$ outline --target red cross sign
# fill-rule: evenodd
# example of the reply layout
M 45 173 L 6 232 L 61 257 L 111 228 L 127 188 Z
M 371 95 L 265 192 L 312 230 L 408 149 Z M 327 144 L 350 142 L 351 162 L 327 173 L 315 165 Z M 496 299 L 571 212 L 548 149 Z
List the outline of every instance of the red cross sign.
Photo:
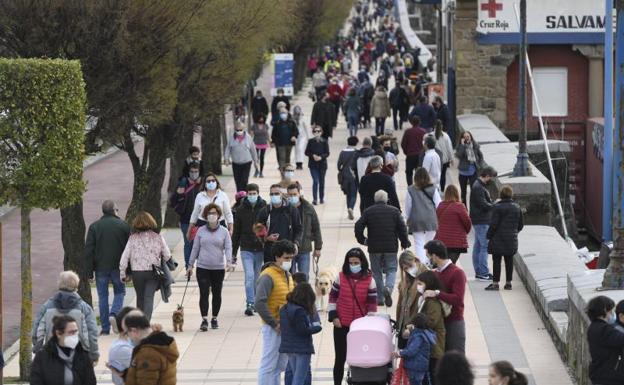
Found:
M 481 11 L 487 11 L 488 13 L 488 17 L 491 18 L 495 18 L 496 16 L 496 11 L 500 11 L 504 8 L 502 3 L 497 3 L 496 0 L 487 0 L 487 2 L 481 4 Z

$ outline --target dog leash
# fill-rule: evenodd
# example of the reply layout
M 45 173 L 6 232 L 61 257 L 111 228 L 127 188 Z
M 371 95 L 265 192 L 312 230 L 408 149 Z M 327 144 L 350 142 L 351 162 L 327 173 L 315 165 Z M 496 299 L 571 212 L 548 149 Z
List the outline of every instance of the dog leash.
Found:
M 183 304 L 187 290 L 190 280 L 190 276 L 187 275 L 187 280 L 184 291 L 182 299 L 180 304 L 179 305 L 181 308 L 183 305 Z
M 313 271 L 315 275 L 315 286 L 319 281 L 318 275 L 319 273 L 319 260 L 320 256 L 314 256 L 313 259 Z

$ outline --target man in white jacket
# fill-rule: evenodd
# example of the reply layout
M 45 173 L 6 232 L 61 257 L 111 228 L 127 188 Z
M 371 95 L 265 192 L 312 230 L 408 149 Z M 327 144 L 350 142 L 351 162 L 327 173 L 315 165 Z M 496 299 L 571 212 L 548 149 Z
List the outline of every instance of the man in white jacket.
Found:
M 435 149 L 436 145 L 435 137 L 431 135 L 427 135 L 424 140 L 424 143 L 426 150 L 424 154 L 422 165 L 428 172 L 431 178 L 432 183 L 440 190 L 441 164 L 441 160 Z

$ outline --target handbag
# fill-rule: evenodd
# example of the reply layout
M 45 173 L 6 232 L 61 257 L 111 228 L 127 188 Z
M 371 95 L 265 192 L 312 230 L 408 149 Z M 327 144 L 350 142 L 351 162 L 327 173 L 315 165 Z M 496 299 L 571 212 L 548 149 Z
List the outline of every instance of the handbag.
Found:
M 166 275 L 163 268 L 160 266 L 152 264 L 152 271 L 154 279 L 160 284 L 158 285 L 165 283 L 167 280 Z
M 401 359 L 399 365 L 395 371 L 392 376 L 391 383 L 389 384 L 394 385 L 410 385 L 409 378 L 407 371 L 404 366 L 404 359 Z
M 199 226 L 194 225 L 191 229 L 189 237 L 189 241 L 193 241 L 196 236 L 197 233 L 199 229 Z

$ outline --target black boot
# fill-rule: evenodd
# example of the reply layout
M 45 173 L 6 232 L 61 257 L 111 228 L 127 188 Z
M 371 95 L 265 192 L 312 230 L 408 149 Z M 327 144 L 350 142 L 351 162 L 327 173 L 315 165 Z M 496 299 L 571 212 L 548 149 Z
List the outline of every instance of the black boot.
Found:
M 303 169 L 302 165 L 304 164 L 301 162 L 296 162 L 296 168 L 297 170 L 301 170 Z

